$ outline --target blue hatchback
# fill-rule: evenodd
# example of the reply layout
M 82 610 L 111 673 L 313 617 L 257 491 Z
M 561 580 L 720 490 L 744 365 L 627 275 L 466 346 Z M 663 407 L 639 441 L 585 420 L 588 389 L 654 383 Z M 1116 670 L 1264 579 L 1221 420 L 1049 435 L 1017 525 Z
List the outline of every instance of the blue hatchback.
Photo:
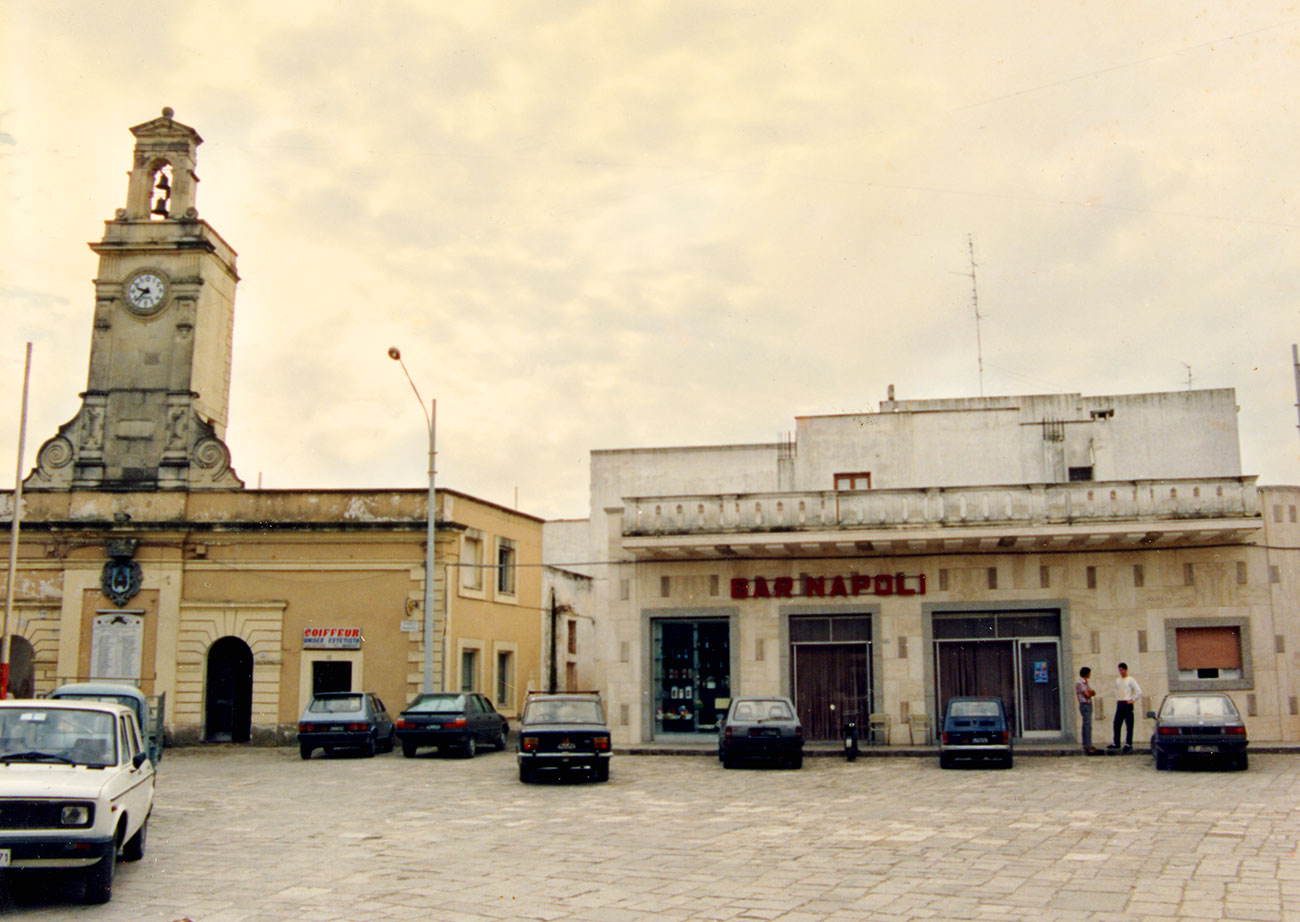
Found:
M 959 697 L 948 700 L 940 734 L 940 768 L 952 768 L 958 759 L 993 761 L 1008 769 L 1013 765 L 1012 736 L 1003 702 L 997 697 Z

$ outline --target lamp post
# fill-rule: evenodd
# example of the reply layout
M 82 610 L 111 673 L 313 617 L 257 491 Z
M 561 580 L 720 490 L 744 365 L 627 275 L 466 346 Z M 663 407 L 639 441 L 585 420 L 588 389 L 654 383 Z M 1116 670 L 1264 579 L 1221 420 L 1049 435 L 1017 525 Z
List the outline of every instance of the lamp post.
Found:
M 435 630 L 434 610 L 436 503 L 435 490 L 436 426 L 436 399 L 431 401 L 429 409 L 425 409 L 424 401 L 402 360 L 400 350 L 396 347 L 390 347 L 387 353 L 390 358 L 398 362 L 407 378 L 425 416 L 429 435 L 429 449 L 426 550 L 425 559 L 424 620 L 424 662 L 422 692 L 427 693 L 442 689 L 442 656 L 437 657 L 437 682 L 434 677 L 435 660 L 434 645 L 438 636 Z

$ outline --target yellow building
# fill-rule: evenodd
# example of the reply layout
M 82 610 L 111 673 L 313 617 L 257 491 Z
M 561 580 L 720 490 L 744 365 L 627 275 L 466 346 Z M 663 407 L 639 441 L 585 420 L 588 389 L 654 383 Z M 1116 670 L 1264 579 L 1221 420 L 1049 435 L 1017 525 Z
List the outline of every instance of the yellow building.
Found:
M 377 693 L 394 714 L 422 687 L 483 690 L 507 716 L 518 712 L 527 689 L 543 683 L 542 520 L 455 491 L 438 490 L 431 672 L 425 677 L 424 620 L 427 490 L 248 491 L 234 471 L 225 441 L 237 255 L 196 212 L 194 154 L 202 139 L 165 109 L 161 117 L 131 129 L 137 139 L 126 201 L 92 249 L 99 255 L 88 382 L 79 413 L 43 445 L 24 487 L 12 623 L 11 693 L 43 695 L 62 682 L 95 678 L 137 682 L 147 694 L 167 695 L 167 724 L 175 740 L 287 740 L 313 691 L 363 689 Z M 4 493 L 0 517 L 11 522 L 15 502 Z

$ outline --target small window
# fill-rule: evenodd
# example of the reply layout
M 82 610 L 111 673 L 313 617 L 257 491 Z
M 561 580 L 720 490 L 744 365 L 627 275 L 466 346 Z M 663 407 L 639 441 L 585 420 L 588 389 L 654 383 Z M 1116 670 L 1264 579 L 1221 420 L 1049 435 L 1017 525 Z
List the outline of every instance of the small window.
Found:
M 1223 626 L 1178 628 L 1175 632 L 1178 676 L 1182 680 L 1193 679 L 1211 680 L 1220 679 L 1240 679 L 1242 674 L 1241 632 L 1239 626 Z
M 1086 575 L 1086 585 L 1088 589 L 1097 589 L 1097 568 L 1094 566 L 1088 566 L 1085 571 Z
M 834 475 L 834 490 L 839 491 L 858 491 L 871 489 L 871 474 L 867 472 L 858 472 L 856 473 L 838 473 Z
M 516 576 L 517 556 L 515 542 L 501 537 L 498 541 L 497 550 L 497 581 L 496 586 L 498 594 L 507 595 L 516 595 Z
M 1144 569 L 1143 564 L 1135 564 L 1133 567 L 1133 580 L 1134 586 L 1139 588 L 1144 587 L 1145 582 Z
M 496 703 L 498 707 L 507 708 L 511 706 L 511 698 L 514 686 L 513 669 L 513 654 L 509 651 L 500 651 L 497 655 Z
M 462 540 L 461 579 L 461 588 L 473 591 L 483 591 L 483 542 L 481 536 L 466 534 Z
M 477 685 L 478 651 L 474 649 L 463 649 L 461 660 L 461 692 L 473 692 Z
M 570 619 L 567 623 L 567 652 L 570 654 L 577 654 L 577 622 Z
M 1090 465 L 1086 467 L 1070 467 L 1068 470 L 1068 477 L 1069 481 L 1074 482 L 1093 481 L 1093 469 Z

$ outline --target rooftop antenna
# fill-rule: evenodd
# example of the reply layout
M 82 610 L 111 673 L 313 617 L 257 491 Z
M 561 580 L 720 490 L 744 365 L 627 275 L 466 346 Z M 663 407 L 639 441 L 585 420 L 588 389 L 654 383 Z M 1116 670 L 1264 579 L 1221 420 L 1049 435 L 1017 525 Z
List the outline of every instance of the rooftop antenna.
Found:
M 972 302 L 975 320 L 977 341 L 977 353 L 979 380 L 979 389 L 980 397 L 984 397 L 982 349 L 981 326 L 980 328 L 981 315 L 979 310 L 976 271 L 976 265 L 973 249 L 973 237 L 968 233 L 968 247 L 970 258 L 970 276 L 972 283 Z
M 1297 408 L 1300 408 L 1300 350 L 1297 349 L 1297 345 L 1293 344 L 1292 349 L 1293 363 L 1295 376 L 1297 395 Z

